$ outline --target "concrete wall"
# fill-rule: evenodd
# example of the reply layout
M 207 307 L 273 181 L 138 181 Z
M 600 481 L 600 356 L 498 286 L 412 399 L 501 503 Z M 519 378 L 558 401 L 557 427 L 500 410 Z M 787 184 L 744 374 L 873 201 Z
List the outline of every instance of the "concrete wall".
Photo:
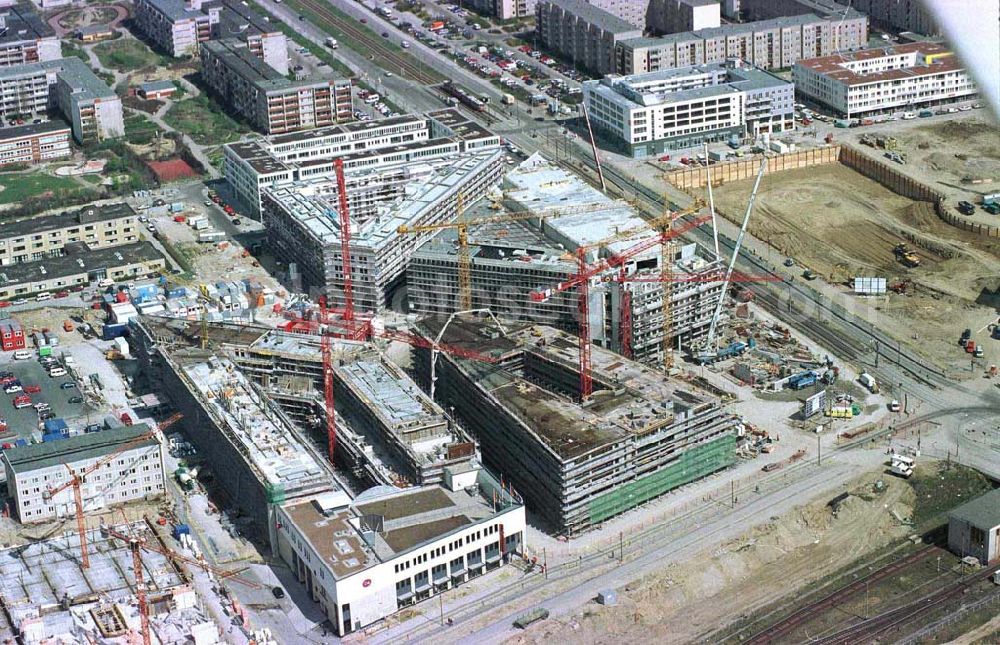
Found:
M 837 161 L 841 150 L 841 146 L 830 146 L 821 148 L 797 151 L 779 155 L 769 156 L 766 174 L 783 171 L 829 164 Z M 754 177 L 759 170 L 760 158 L 756 157 L 743 160 L 715 164 L 710 168 L 713 187 Z M 668 173 L 666 177 L 671 184 L 683 190 L 703 187 L 707 184 L 708 170 L 704 167 L 694 167 Z

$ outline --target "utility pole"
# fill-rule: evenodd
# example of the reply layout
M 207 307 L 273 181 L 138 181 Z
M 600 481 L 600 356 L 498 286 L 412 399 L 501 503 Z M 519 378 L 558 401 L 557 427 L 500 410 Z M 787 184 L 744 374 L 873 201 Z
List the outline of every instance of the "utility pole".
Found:
M 820 466 L 821 464 L 822 454 L 821 437 L 817 434 L 817 465 Z
M 620 541 L 619 550 L 619 564 L 621 565 L 623 562 L 624 551 L 623 550 L 623 533 L 621 530 L 619 533 L 619 543 Z
M 880 346 L 878 341 L 875 341 L 875 363 L 874 367 L 877 369 L 879 366 L 879 350 Z
M 731 480 L 731 507 L 735 508 L 735 480 Z
M 444 623 L 443 600 L 443 591 L 438 592 L 439 597 L 440 615 L 440 622 L 443 627 Z

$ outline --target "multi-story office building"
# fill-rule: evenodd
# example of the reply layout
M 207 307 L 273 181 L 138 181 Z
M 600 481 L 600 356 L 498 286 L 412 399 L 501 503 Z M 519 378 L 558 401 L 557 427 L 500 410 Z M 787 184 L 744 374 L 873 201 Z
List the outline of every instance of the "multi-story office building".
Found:
M 71 127 L 63 121 L 55 120 L 36 124 L 30 124 L 0 129 L 0 166 L 12 164 L 34 164 L 67 157 L 72 154 L 71 143 Z
M 464 583 L 525 554 L 526 509 L 518 496 L 504 489 L 500 482 L 480 467 L 447 469 L 445 485 L 400 490 L 387 487 L 372 488 L 351 502 L 345 495 L 330 494 L 284 504 L 276 511 L 276 552 L 291 568 L 298 580 L 306 585 L 310 598 L 319 603 L 338 636 L 357 631 L 402 609 Z
M 594 128 L 625 153 L 637 158 L 734 136 L 742 138 L 786 131 L 794 128 L 794 84 L 734 59 L 721 64 L 703 65 L 622 77 L 610 76 L 598 81 L 584 82 L 584 99 Z
M 246 118 L 253 127 L 267 134 L 279 134 L 332 125 L 352 118 L 351 83 L 349 79 L 332 80 L 312 79 L 293 81 L 253 54 L 246 44 L 235 38 L 208 41 L 201 45 L 202 77 L 221 99 Z
M 104 459 L 104 464 L 89 474 L 80 486 L 85 510 L 95 511 L 108 506 L 161 495 L 164 491 L 162 444 L 154 437 L 144 437 L 150 430 L 144 423 L 131 426 L 91 433 L 4 450 L 2 457 L 6 475 L 8 493 L 11 497 L 13 510 L 21 522 L 25 524 L 75 516 L 74 486 L 67 486 L 53 496 L 49 491 L 67 483 L 71 471 L 79 472 Z M 119 451 L 112 460 L 107 458 Z
M 0 67 L 5 67 L 58 59 L 62 57 L 60 42 L 51 26 L 40 17 L 29 1 L 22 0 L 0 8 Z
M 730 466 L 736 460 L 736 418 L 724 409 L 718 395 L 683 379 L 677 379 L 599 347 L 592 349 L 593 403 L 581 404 L 577 338 L 542 325 L 507 324 L 503 335 L 488 320 L 457 317 L 445 328 L 445 319 L 432 317 L 417 322 L 417 329 L 424 337 L 491 356 L 498 362 L 489 364 L 441 352 L 436 359 L 437 394 L 479 441 L 486 466 L 505 475 L 533 513 L 549 529 L 567 535 L 576 535 L 667 492 Z M 417 379 L 426 384 L 430 376 L 430 352 L 417 348 L 413 362 Z
M 401 234 L 396 230 L 402 226 L 433 224 L 452 220 L 458 213 L 460 195 L 465 204 L 470 204 L 483 197 L 499 183 L 503 164 L 503 151 L 498 147 L 462 152 L 457 149 L 450 156 L 412 161 L 386 160 L 385 165 L 369 168 L 357 167 L 345 177 L 352 231 L 350 239 L 354 305 L 361 311 L 376 311 L 384 308 L 393 289 L 401 283 L 409 256 L 433 233 Z M 276 185 L 263 192 L 263 218 L 272 250 L 277 258 L 288 265 L 291 277 L 300 276 L 302 290 L 314 290 L 319 295 L 325 295 L 332 306 L 343 306 L 343 268 L 337 180 L 327 176 Z M 368 152 L 342 157 L 345 164 L 371 158 Z
M 95 142 L 124 135 L 124 124 L 121 100 L 82 60 L 72 57 L 36 63 L 0 68 L 0 117 L 17 117 L 31 118 L 42 116 L 53 110 L 59 112 L 71 125 L 74 138 L 81 143 Z
M 796 91 L 810 100 L 828 107 L 842 115 L 852 117 L 903 109 L 911 109 L 970 99 L 976 96 L 977 88 L 956 57 L 945 47 L 932 43 L 912 43 L 889 47 L 865 50 L 839 55 L 798 61 L 793 69 Z
M 721 23 L 720 8 L 719 0 L 651 0 L 646 27 L 651 31 L 662 33 L 674 33 L 694 31 L 711 28 L 719 27 Z
M 499 148 L 501 139 L 453 109 L 445 109 L 423 115 L 407 115 L 367 122 L 351 123 L 274 136 L 255 141 L 230 144 L 224 147 L 225 175 L 237 198 L 253 217 L 260 218 L 262 190 L 282 183 L 332 177 L 334 173 L 334 160 L 341 157 L 347 174 L 357 170 L 378 168 L 396 163 L 439 159 L 470 151 Z
M 287 40 L 283 33 L 263 17 L 251 9 L 247 3 L 236 0 L 138 0 L 135 4 L 135 18 L 138 28 L 160 48 L 176 57 L 197 55 L 199 44 L 215 38 L 236 37 L 248 44 L 251 53 L 265 62 L 282 74 L 288 74 Z
M 624 253 L 629 246 L 641 243 L 656 235 L 629 204 L 611 199 L 568 171 L 535 156 L 506 174 L 503 185 L 504 205 L 512 211 L 538 213 L 539 220 L 481 225 L 470 229 L 470 272 L 473 308 L 488 308 L 503 319 L 544 324 L 575 332 L 580 328 L 577 291 L 554 292 L 543 302 L 533 301 L 530 294 L 547 292 L 579 269 L 571 253 L 582 247 L 589 247 L 614 231 L 639 230 L 630 240 L 608 245 L 607 253 Z M 591 339 L 595 344 L 646 363 L 663 364 L 663 348 L 689 344 L 706 333 L 721 292 L 722 261 L 697 244 L 676 245 L 670 272 L 679 279 L 668 286 L 671 314 L 669 326 L 664 330 L 663 283 L 659 282 L 661 250 L 658 244 L 623 265 L 595 277 L 589 289 Z M 446 230 L 419 248 L 410 258 L 406 273 L 407 299 L 411 311 L 430 316 L 446 316 L 461 309 L 458 279 L 458 248 L 455 231 Z M 473 221 L 479 217 L 473 209 L 468 215 Z
M 614 72 L 616 44 L 620 41 L 642 37 L 642 28 L 626 21 L 583 0 L 539 0 L 536 9 L 536 34 L 542 46 L 577 66 L 599 74 Z
M 868 44 L 868 22 L 864 15 L 852 10 L 846 10 L 838 14 L 821 15 L 804 14 L 740 24 L 729 24 L 718 27 L 672 34 L 656 38 L 644 38 L 624 39 L 617 42 L 615 53 L 615 69 L 618 74 L 629 75 L 697 65 L 719 63 L 731 58 L 738 58 L 763 69 L 786 69 L 801 59 L 860 49 Z

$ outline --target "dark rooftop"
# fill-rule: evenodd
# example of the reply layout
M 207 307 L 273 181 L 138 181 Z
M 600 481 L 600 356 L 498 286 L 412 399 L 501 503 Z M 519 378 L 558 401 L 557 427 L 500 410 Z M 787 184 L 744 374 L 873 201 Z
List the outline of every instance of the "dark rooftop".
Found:
M 949 513 L 949 517 L 960 519 L 980 529 L 989 530 L 1000 525 L 1000 487 L 982 495 L 954 509 Z
M 37 124 L 28 124 L 4 128 L 0 128 L 0 141 L 16 139 L 31 136 L 43 135 L 60 131 L 71 132 L 71 125 L 60 119 L 55 119 Z M 4 230 L 1 225 L 0 230 Z
M 453 502 L 444 491 L 438 488 L 430 488 L 404 496 L 389 497 L 364 504 L 359 504 L 356 508 L 363 514 L 382 515 L 386 521 L 398 519 L 430 511 L 437 510 L 454 506 Z
M 117 267 L 144 262 L 165 260 L 163 255 L 149 242 L 140 242 L 126 245 L 96 249 L 87 249 L 86 245 L 75 243 L 64 248 L 66 255 L 31 262 L 6 265 L 0 268 L 0 287 L 6 288 L 21 284 L 87 273 L 103 268 Z
M 122 202 L 108 204 L 87 206 L 77 211 L 66 211 L 60 214 L 46 215 L 4 223 L 0 224 L 0 239 L 8 239 L 34 234 L 42 233 L 83 224 L 89 224 L 129 217 L 137 217 L 136 212 L 127 204 Z M 5 133 L 16 128 L 0 130 L 0 133 Z M 37 127 L 45 124 L 33 125 Z
M 148 425 L 141 424 L 74 436 L 66 439 L 12 448 L 4 451 L 4 459 L 8 462 L 15 473 L 22 474 L 44 468 L 102 457 L 119 448 L 124 444 L 134 441 L 149 430 Z M 148 438 L 134 444 L 135 448 L 157 445 L 156 438 Z
M 31 40 L 56 37 L 55 31 L 48 23 L 41 19 L 34 6 L 29 2 L 22 0 L 16 4 L 0 9 L 0 14 L 4 15 L 4 28 L 0 33 L 0 45 L 20 42 Z
M 471 524 L 472 520 L 464 515 L 450 517 L 412 525 L 388 531 L 382 536 L 385 542 L 394 552 L 403 552 L 422 543 L 438 537 L 463 526 Z

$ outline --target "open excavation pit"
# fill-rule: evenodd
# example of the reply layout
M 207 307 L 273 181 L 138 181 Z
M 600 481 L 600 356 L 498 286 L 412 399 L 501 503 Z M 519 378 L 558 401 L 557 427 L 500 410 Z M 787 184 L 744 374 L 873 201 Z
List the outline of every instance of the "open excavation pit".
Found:
M 811 269 L 820 277 L 847 290 L 854 276 L 885 277 L 889 285 L 905 283 L 905 295 L 892 294 L 876 303 L 880 326 L 903 342 L 919 346 L 920 351 L 942 366 L 968 368 L 967 357 L 956 347 L 956 340 L 966 326 L 978 331 L 995 318 L 1000 299 L 995 294 L 1000 285 L 1000 247 L 995 240 L 955 228 L 937 217 L 934 203 L 907 198 L 837 161 L 816 166 L 766 174 L 763 178 L 749 229 L 755 237 L 771 244 L 771 261 L 776 265 L 791 256 L 799 267 Z M 741 216 L 752 187 L 752 178 L 717 186 L 714 192 L 718 211 L 734 222 Z M 904 242 L 921 258 L 920 267 L 908 268 L 897 259 L 893 248 Z

